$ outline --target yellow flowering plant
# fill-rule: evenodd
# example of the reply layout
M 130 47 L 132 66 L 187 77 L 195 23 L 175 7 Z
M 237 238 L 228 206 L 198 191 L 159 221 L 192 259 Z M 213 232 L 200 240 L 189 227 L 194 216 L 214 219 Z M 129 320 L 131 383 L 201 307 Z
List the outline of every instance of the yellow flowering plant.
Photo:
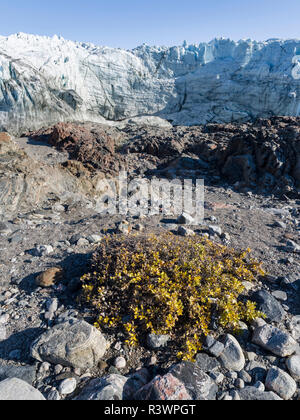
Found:
M 250 250 L 239 252 L 197 236 L 186 238 L 168 233 L 158 236 L 141 234 L 125 236 L 107 236 L 93 255 L 91 270 L 82 277 L 83 286 L 82 301 L 90 304 L 97 310 L 98 318 L 95 327 L 104 330 L 119 327 L 127 334 L 127 343 L 132 346 L 137 345 L 146 333 L 171 335 L 179 350 L 177 356 L 184 360 L 194 360 L 195 355 L 200 351 L 203 338 L 211 332 L 212 324 L 219 326 L 220 328 L 238 330 L 240 321 L 248 322 L 262 315 L 256 309 L 255 304 L 247 300 L 243 294 L 244 290 L 243 281 L 253 282 L 260 275 L 264 275 L 261 264 L 250 257 Z

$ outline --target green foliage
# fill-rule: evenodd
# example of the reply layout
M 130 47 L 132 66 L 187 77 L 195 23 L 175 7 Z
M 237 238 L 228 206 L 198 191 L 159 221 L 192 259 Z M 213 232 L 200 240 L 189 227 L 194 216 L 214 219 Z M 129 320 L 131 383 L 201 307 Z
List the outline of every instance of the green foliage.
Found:
M 122 327 L 126 332 L 129 345 L 136 345 L 141 337 L 146 333 L 163 334 L 170 334 L 180 349 L 177 357 L 191 361 L 200 350 L 202 338 L 210 333 L 212 322 L 220 327 L 227 329 L 238 329 L 240 320 L 249 321 L 261 316 L 253 303 L 245 300 L 242 295 L 244 290 L 243 281 L 254 281 L 257 275 L 263 275 L 261 264 L 249 257 L 250 250 L 241 253 L 199 237 L 184 238 L 167 233 L 160 236 L 132 235 L 107 237 L 93 255 L 92 271 L 83 276 L 83 302 L 92 304 L 98 312 L 98 319 L 95 326 L 103 330 L 114 327 Z

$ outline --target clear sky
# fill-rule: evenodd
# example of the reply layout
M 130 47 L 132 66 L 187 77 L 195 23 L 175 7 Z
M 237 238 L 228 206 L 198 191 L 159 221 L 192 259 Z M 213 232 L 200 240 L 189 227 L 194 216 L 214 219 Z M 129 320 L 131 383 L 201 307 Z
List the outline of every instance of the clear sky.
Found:
M 181 45 L 184 40 L 190 43 L 198 43 L 222 36 L 236 40 L 243 38 L 250 38 L 258 40 L 265 40 L 271 38 L 300 38 L 300 0 L 82 0 L 2 0 L 0 15 L 1 19 L 0 34 L 7 35 L 18 32 L 23 32 L 44 35 L 60 35 L 67 39 L 82 41 L 89 41 L 99 45 L 105 45 L 114 47 L 131 48 L 146 43 L 150 45 Z

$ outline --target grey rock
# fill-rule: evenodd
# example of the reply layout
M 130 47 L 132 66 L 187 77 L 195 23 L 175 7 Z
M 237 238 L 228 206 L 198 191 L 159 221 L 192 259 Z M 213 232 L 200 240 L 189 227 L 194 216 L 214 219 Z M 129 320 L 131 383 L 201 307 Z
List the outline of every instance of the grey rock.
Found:
M 219 385 L 224 381 L 225 377 L 221 372 L 215 371 L 217 372 L 210 372 L 209 375 L 216 384 Z
M 300 315 L 298 315 L 293 317 L 290 324 L 290 328 L 292 332 L 292 337 L 297 341 L 299 341 L 300 339 Z
M 254 387 L 245 387 L 244 389 L 239 391 L 239 395 L 241 400 L 243 401 L 247 401 L 247 400 L 251 401 L 260 400 L 282 400 L 279 396 L 272 392 L 263 392 L 258 389 Z
M 80 394 L 74 400 L 96 400 L 100 401 L 119 400 L 123 400 L 124 387 L 129 378 L 116 374 L 114 374 L 107 377 L 92 380 L 88 385 L 84 387 Z
M 47 400 L 52 401 L 57 401 L 61 400 L 61 397 L 59 393 L 56 389 L 53 389 L 49 391 L 47 395 Z
M 238 377 L 238 376 L 237 372 L 233 371 L 230 371 L 226 373 L 226 377 L 232 380 L 236 380 Z
M 17 378 L 10 378 L 0 382 L 0 401 L 31 401 L 46 400 L 41 393 L 26 382 L 23 381 Z
M 265 385 L 267 390 L 272 391 L 279 395 L 282 399 L 287 400 L 291 399 L 295 393 L 297 389 L 297 385 L 295 381 L 292 377 L 282 370 L 277 367 L 272 367 L 268 372 Z
M 40 257 L 53 253 L 54 249 L 53 248 L 51 245 L 39 245 L 35 248 L 33 249 L 32 254 L 35 256 Z
M 246 365 L 246 371 L 250 374 L 254 381 L 259 381 L 264 382 L 265 378 L 266 378 L 267 372 L 266 367 L 261 363 L 254 361 L 252 361 Z
M 233 397 L 231 395 L 227 394 L 225 394 L 222 399 L 224 401 L 232 401 L 233 399 Z
M 236 372 L 243 370 L 245 365 L 245 358 L 242 350 L 237 340 L 231 335 L 227 335 L 224 344 L 225 348 L 223 352 L 220 357 L 220 359 L 224 367 L 229 370 L 238 371 Z
M 286 302 L 288 298 L 287 293 L 283 291 L 278 290 L 273 292 L 272 291 L 272 296 L 277 299 L 281 301 Z
M 147 344 L 150 349 L 155 350 L 166 346 L 170 339 L 170 336 L 168 335 L 163 335 L 149 334 L 147 337 Z
M 290 335 L 283 331 L 267 324 L 267 325 L 260 327 L 255 330 L 253 335 L 252 342 L 258 345 L 276 355 L 282 357 L 286 357 L 292 355 L 295 351 L 297 347 L 297 343 Z
M 232 399 L 234 401 L 240 401 L 240 397 L 237 391 L 233 390 L 230 390 L 229 395 Z
M 284 286 L 288 286 L 291 289 L 296 290 L 300 290 L 300 274 L 298 273 L 293 273 L 288 275 L 282 279 L 282 283 Z
M 213 236 L 216 235 L 220 236 L 221 238 L 222 232 L 222 228 L 220 226 L 210 225 L 209 228 L 209 234 Z
M 283 320 L 285 316 L 285 312 L 281 305 L 271 294 L 264 290 L 260 290 L 253 295 L 252 300 L 257 303 L 257 309 L 262 312 L 267 316 L 268 321 L 273 322 L 279 322 Z
M 31 351 L 32 357 L 40 361 L 47 361 L 55 365 L 59 364 L 68 367 L 87 369 L 94 367 L 99 362 L 106 352 L 107 346 L 106 340 L 100 332 L 92 326 L 83 321 L 75 320 L 71 320 L 59 324 L 44 333 L 32 344 Z
M 7 333 L 6 326 L 2 324 L 0 324 L 0 342 L 6 340 L 7 336 Z
M 81 234 L 74 234 L 70 239 L 69 241 L 71 245 L 76 245 L 79 239 L 83 237 L 82 236 Z
M 31 385 L 32 385 L 36 378 L 36 366 L 18 366 L 0 365 L 0 379 L 1 381 L 9 378 L 16 378 L 26 382 Z
M 87 236 L 87 240 L 92 244 L 100 243 L 102 240 L 103 239 L 102 236 L 94 234 Z
M 254 387 L 258 389 L 259 391 L 264 392 L 265 392 L 265 386 L 262 382 L 258 381 L 254 384 Z
M 296 253 L 300 253 L 300 246 L 298 244 L 291 240 L 288 240 L 285 249 L 286 252 Z
M 124 369 L 126 367 L 127 363 L 125 358 L 121 356 L 117 358 L 116 358 L 114 362 L 114 366 L 118 369 L 121 370 L 119 369 Z
M 69 395 L 73 393 L 76 389 L 77 385 L 77 382 L 75 378 L 67 378 L 60 383 L 58 390 L 61 395 Z
M 201 370 L 206 373 L 211 372 L 221 367 L 220 364 L 220 362 L 215 358 L 208 355 L 204 353 L 199 353 L 196 357 L 196 363 Z
M 89 245 L 91 243 L 85 238 L 80 238 L 77 242 L 76 246 L 77 245 L 79 247 L 84 247 Z
M 211 336 L 207 336 L 209 337 L 206 337 L 205 345 L 207 352 L 211 355 L 215 357 L 219 357 L 221 355 L 225 348 L 224 344 L 219 341 L 215 339 Z
M 245 388 L 245 384 L 243 380 L 238 378 L 237 380 L 236 378 L 235 384 L 234 382 L 235 387 L 239 389 L 243 389 Z
M 179 226 L 178 229 L 178 234 L 181 236 L 187 237 L 190 236 L 195 236 L 195 232 L 191 229 L 189 229 L 183 226 Z
M 182 363 L 175 365 L 169 372 L 172 376 L 176 378 L 182 383 L 183 383 L 187 391 L 193 400 L 215 400 L 218 388 L 214 381 L 195 364 L 190 362 L 182 362 Z
M 281 221 L 277 221 L 274 223 L 274 227 L 279 227 L 285 230 L 287 228 L 287 224 Z
M 246 384 L 250 384 L 252 382 L 252 378 L 251 375 L 244 370 L 240 371 L 242 372 L 239 372 L 238 377 L 243 380 Z
M 296 381 L 300 381 L 300 357 L 298 354 L 297 356 L 293 356 L 288 359 L 287 358 L 286 365 L 288 370 L 291 375 Z
M 177 223 L 180 224 L 190 225 L 194 225 L 196 224 L 195 220 L 192 216 L 187 213 L 183 213 L 182 216 L 181 214 L 177 220 Z
M 1 315 L 0 318 L 0 326 L 3 325 L 4 325 L 8 322 L 9 318 L 9 314 L 5 313 Z

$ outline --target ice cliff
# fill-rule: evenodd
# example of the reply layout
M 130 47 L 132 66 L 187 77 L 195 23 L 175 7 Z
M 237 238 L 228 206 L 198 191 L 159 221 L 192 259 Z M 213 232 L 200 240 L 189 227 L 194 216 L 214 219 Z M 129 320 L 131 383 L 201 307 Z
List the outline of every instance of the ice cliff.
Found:
M 300 55 L 300 40 L 271 40 L 264 42 L 245 40 L 237 42 L 226 39 L 217 39 L 207 43 L 176 47 L 151 47 L 144 45 L 130 51 L 68 41 L 56 36 L 52 38 L 23 34 L 17 34 L 7 37 L 0 37 L 0 130 L 19 132 L 26 129 L 33 129 L 56 122 L 72 120 L 101 122 L 105 120 L 116 121 L 146 115 L 155 115 L 167 119 L 175 124 L 191 125 L 212 122 L 246 121 L 259 116 L 264 117 L 275 115 L 300 115 Z

